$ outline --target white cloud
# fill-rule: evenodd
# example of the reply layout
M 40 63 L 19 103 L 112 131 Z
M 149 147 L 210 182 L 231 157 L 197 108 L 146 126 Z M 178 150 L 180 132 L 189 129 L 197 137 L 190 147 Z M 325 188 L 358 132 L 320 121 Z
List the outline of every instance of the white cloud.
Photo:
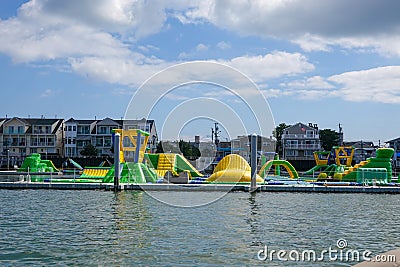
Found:
M 226 42 L 222 41 L 218 43 L 216 44 L 218 45 L 216 45 L 219 49 L 224 50 L 231 48 L 231 46 L 229 42 Z
M 197 23 L 210 22 L 218 27 L 228 29 L 244 35 L 253 35 L 286 39 L 298 44 L 306 51 L 322 50 L 329 51 L 338 46 L 348 49 L 356 48 L 368 52 L 372 51 L 390 55 L 400 55 L 400 18 L 395 11 L 400 2 L 388 0 L 385 5 L 360 0 L 346 1 L 329 0 L 323 1 L 316 0 L 302 1 L 296 0 L 248 1 L 197 1 L 193 0 L 181 1 L 170 1 L 98 0 L 94 6 L 92 0 L 73 0 L 60 2 L 55 0 L 33 0 L 21 6 L 16 17 L 0 21 L 0 52 L 7 54 L 16 62 L 41 62 L 45 64 L 49 61 L 63 62 L 73 70 L 81 75 L 106 82 L 134 86 L 138 85 L 158 71 L 186 59 L 190 58 L 193 54 L 182 52 L 177 60 L 168 62 L 158 58 L 131 51 L 131 46 L 140 38 L 159 32 L 164 28 L 168 16 L 176 17 L 184 23 Z M 313 71 L 315 67 L 304 54 L 275 51 L 264 55 L 245 55 L 218 61 L 242 72 L 259 84 L 265 84 L 270 79 L 282 77 L 296 77 L 296 80 L 281 84 L 282 89 L 268 89 L 271 95 L 288 94 L 288 89 L 298 92 L 307 97 L 336 96 L 351 101 L 376 101 L 388 103 L 398 103 L 399 66 L 391 66 L 362 71 L 344 73 L 327 78 L 316 76 L 310 78 L 298 79 L 299 75 Z M 159 49 L 150 45 L 137 46 L 138 50 L 146 54 Z M 200 43 L 191 51 L 203 52 L 209 49 L 207 45 Z M 230 48 L 230 43 L 222 41 L 215 46 L 221 49 Z M 323 91 L 331 91 L 323 96 Z
M 73 70 L 82 75 L 97 80 L 106 81 L 107 83 L 120 84 L 131 86 L 137 86 L 144 82 L 148 78 L 155 74 L 156 72 L 166 68 L 170 64 L 157 60 L 153 62 L 147 58 L 139 59 L 132 54 L 130 58 L 106 57 L 98 58 L 100 57 L 84 57 L 77 59 L 70 59 L 69 63 L 70 63 Z
M 242 0 L 226 0 L 222 1 L 206 1 L 192 10 L 185 12 L 185 23 L 196 23 L 202 20 L 206 20 L 221 28 L 236 32 L 242 35 L 251 35 L 269 38 L 276 38 L 288 40 L 300 45 L 306 51 L 330 51 L 334 45 L 350 49 L 354 48 L 359 49 L 371 48 L 377 52 L 385 54 L 394 54 L 400 57 L 400 17 L 398 13 L 400 2 L 396 0 L 388 0 L 383 4 L 379 1 L 354 0 L 350 1 L 327 0 L 323 1 L 317 0 L 271 0 L 267 1 L 261 0 L 248 1 Z
M 271 53 L 257 56 L 243 56 L 234 58 L 228 61 L 221 61 L 221 62 L 233 67 L 247 75 L 256 82 L 262 82 L 269 78 L 276 78 L 281 76 L 298 74 L 308 72 L 314 70 L 314 65 L 309 62 L 305 56 L 299 53 L 291 53 L 279 51 L 275 51 Z
M 299 45 L 303 50 L 308 52 L 315 51 L 332 51 L 334 47 L 341 47 L 347 49 L 355 49 L 360 52 L 365 53 L 379 53 L 385 56 L 400 56 L 400 34 L 377 34 L 373 36 L 357 37 L 344 37 L 340 38 L 322 37 L 317 35 L 305 34 L 305 35 L 293 40 L 292 42 Z
M 286 83 L 282 83 L 281 86 L 288 89 L 297 89 L 297 90 L 301 89 L 305 89 L 309 90 L 314 89 L 333 89 L 336 87 L 335 86 L 327 81 L 327 80 L 320 76 L 315 76 L 300 80 L 294 80 Z
M 179 52 L 178 59 L 183 60 L 185 60 L 191 57 L 191 54 L 185 52 L 181 52 L 180 54 Z
M 46 89 L 41 95 L 42 98 L 46 98 L 51 96 L 55 94 L 55 93 L 54 91 L 50 89 Z
M 263 90 L 266 97 L 272 97 L 291 96 L 302 99 L 308 99 L 317 100 L 325 98 L 339 98 L 351 102 L 374 102 L 390 104 L 400 104 L 400 66 L 387 66 L 364 70 L 347 72 L 325 78 L 318 76 L 312 77 L 280 84 L 281 89 L 271 89 Z
M 162 1 L 110 0 L 96 0 L 95 4 L 90 0 L 70 0 L 61 2 L 56 0 L 35 0 L 22 5 L 18 13 L 19 18 L 36 22 L 49 23 L 81 24 L 104 31 L 111 32 L 116 32 L 122 34 L 133 34 L 136 39 L 151 34 L 157 33 L 162 28 L 167 17 L 165 12 L 166 4 Z M 182 7 L 187 7 L 185 2 L 180 5 L 176 5 L 177 8 Z M 173 2 L 169 3 L 173 6 Z
M 203 52 L 208 50 L 208 46 L 204 44 L 201 43 L 196 46 L 196 51 L 199 52 Z
M 286 95 L 286 96 L 291 94 L 290 92 L 279 89 L 275 89 L 274 88 L 270 89 L 262 90 L 263 95 L 268 99 L 272 98 L 276 98 L 281 97 Z
M 400 104 L 400 66 L 389 66 L 385 67 L 381 67 L 367 70 L 349 72 L 332 76 L 328 80 L 336 83 L 339 85 L 335 95 L 341 97 L 345 100 L 359 102 L 363 101 L 370 102 L 393 103 Z
M 0 51 L 9 54 L 15 62 L 27 62 L 52 60 L 60 58 L 64 58 L 82 56 L 101 56 L 105 55 L 118 56 L 124 57 L 130 52 L 124 45 L 113 38 L 110 34 L 97 31 L 87 27 L 78 25 L 54 25 L 49 26 L 45 29 L 39 28 L 35 25 L 26 24 L 16 19 L 0 22 L 0 33 L 4 41 L 0 43 Z
M 137 47 L 139 48 L 138 49 L 143 52 L 146 53 L 148 53 L 152 51 L 157 51 L 161 50 L 157 47 L 152 45 L 141 45 Z

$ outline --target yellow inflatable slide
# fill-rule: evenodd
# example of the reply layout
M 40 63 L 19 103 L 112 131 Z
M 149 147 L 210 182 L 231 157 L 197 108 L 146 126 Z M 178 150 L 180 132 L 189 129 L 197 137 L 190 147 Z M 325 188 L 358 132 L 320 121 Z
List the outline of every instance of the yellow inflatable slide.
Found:
M 207 179 L 208 182 L 225 183 L 251 182 L 251 167 L 245 159 L 239 155 L 235 154 L 231 154 L 226 156 L 219 162 L 214 170 L 213 174 Z M 264 180 L 257 174 L 256 181 L 261 184 Z

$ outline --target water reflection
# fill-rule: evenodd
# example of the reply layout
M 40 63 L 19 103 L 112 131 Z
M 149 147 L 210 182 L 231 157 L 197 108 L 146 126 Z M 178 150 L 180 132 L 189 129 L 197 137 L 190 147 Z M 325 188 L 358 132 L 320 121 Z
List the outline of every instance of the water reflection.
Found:
M 151 244 L 147 236 L 146 235 L 153 230 L 152 217 L 148 210 L 149 201 L 145 199 L 145 193 L 141 192 L 116 192 L 114 195 L 112 207 L 113 213 L 115 231 L 114 233 L 117 237 L 116 244 L 115 244 L 126 248 L 122 250 L 128 252 L 132 248 L 137 248 L 141 249 L 146 248 L 150 248 Z
M 258 201 L 257 200 L 257 193 L 253 191 L 248 199 L 249 207 L 249 213 L 247 217 L 246 218 L 246 222 L 250 229 L 250 234 L 252 237 L 250 246 L 253 247 L 258 247 L 263 245 L 264 243 L 262 239 L 261 239 L 263 235 L 263 230 L 261 227 L 260 220 L 262 219 L 260 215 L 261 210 L 263 205 Z

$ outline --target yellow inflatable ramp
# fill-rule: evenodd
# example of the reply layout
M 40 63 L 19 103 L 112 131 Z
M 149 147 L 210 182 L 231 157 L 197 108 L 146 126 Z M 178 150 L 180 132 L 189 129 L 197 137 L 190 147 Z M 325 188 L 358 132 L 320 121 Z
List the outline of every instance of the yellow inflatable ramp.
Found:
M 157 168 L 155 171 L 156 172 L 158 176 L 163 177 L 165 176 L 166 172 L 170 171 L 174 174 L 172 175 L 178 175 L 174 169 L 175 159 L 175 154 L 159 154 Z
M 162 153 L 160 154 L 146 154 L 146 158 L 148 159 L 150 164 L 155 168 L 155 172 L 161 177 L 164 177 L 167 171 L 171 171 L 174 176 L 178 176 L 181 172 L 189 172 L 190 177 L 202 177 L 203 175 L 196 169 L 194 167 L 184 156 L 178 154 L 170 153 Z
M 80 177 L 81 178 L 104 178 L 110 169 L 111 168 L 85 168 L 82 173 Z
M 251 183 L 251 167 L 245 159 L 239 155 L 235 154 L 231 154 L 226 156 L 219 162 L 214 170 L 213 174 L 206 180 L 210 182 L 233 183 L 242 182 L 246 182 Z M 264 181 L 258 174 L 255 181 L 259 183 Z

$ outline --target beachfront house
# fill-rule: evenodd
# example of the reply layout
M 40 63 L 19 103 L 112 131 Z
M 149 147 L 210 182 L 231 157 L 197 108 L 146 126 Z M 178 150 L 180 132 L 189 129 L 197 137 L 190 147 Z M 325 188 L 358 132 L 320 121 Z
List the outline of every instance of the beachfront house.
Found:
M 318 128 L 317 124 L 310 123 L 307 125 L 303 123 L 299 122 L 285 129 L 284 129 L 281 140 L 282 144 L 283 154 L 283 158 L 292 161 L 313 161 L 313 152 L 321 150 Z
M 81 155 L 80 153 L 87 145 L 92 144 L 92 136 L 91 134 L 95 127 L 97 120 L 76 120 L 71 118 L 64 123 L 64 134 L 65 138 L 64 141 L 65 157 L 80 157 Z
M 393 161 L 394 167 L 399 168 L 400 168 L 400 137 L 393 139 L 385 142 L 389 147 L 394 149 L 395 151 L 393 158 Z
M 32 118 L 22 118 L 15 117 L 0 119 L 0 141 L 1 161 L 0 165 L 5 166 L 6 161 L 8 166 L 20 165 L 27 154 L 40 153 L 44 159 L 51 156 L 61 156 L 63 153 L 63 131 L 62 129 L 63 119 Z
M 110 118 L 106 118 L 101 120 L 93 119 L 95 120 L 78 120 L 71 118 L 64 123 L 64 129 L 65 157 L 82 157 L 81 153 L 87 145 L 91 144 L 98 150 L 98 156 L 108 156 L 112 157 L 113 155 L 111 148 L 112 144 L 112 134 L 113 129 L 139 129 L 150 133 L 150 137 L 148 142 L 148 146 L 151 152 L 155 152 L 158 140 L 158 137 L 154 120 L 148 120 L 144 119 L 138 120 L 115 120 Z
M 356 164 L 362 161 L 365 161 L 367 158 L 375 156 L 375 152 L 378 147 L 379 146 L 375 146 L 373 142 L 369 141 L 360 140 L 358 141 L 353 141 L 349 142 L 347 141 L 342 144 L 345 146 L 354 147 L 354 151 L 353 162 Z

